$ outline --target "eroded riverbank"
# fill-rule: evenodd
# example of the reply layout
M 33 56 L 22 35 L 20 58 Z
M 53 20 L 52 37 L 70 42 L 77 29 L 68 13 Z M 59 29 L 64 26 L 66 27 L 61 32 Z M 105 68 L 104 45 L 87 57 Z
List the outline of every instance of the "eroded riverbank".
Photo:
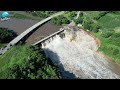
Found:
M 58 36 L 51 42 L 49 43 L 44 47 L 43 48 L 47 56 L 55 63 L 60 67 L 62 73 L 65 78 L 75 78 L 73 77 L 84 79 L 116 79 L 120 78 L 120 66 L 108 60 L 102 55 L 97 52 L 98 46 L 94 38 L 92 37 L 88 34 L 82 30 L 78 30 L 77 32 L 76 30 L 76 37 L 73 38 L 73 32 L 69 31 L 65 32 L 65 38 L 62 38 Z M 67 73 L 65 72 L 69 72 L 69 74 Z

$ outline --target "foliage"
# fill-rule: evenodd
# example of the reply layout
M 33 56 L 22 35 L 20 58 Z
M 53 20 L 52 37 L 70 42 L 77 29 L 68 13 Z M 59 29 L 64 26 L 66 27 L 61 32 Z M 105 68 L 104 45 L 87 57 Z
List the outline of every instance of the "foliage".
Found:
M 92 23 L 92 31 L 96 33 L 99 32 L 100 27 L 101 28 L 98 24 L 94 23 L 93 25 Z
M 10 17 L 21 19 L 30 19 L 30 17 L 17 13 L 14 13 L 13 16 Z
M 85 18 L 83 22 L 83 24 L 84 28 L 89 30 L 92 31 L 92 26 L 93 22 L 89 19 L 91 18 Z
M 67 18 L 62 15 L 59 16 L 52 19 L 52 23 L 58 25 L 67 24 L 71 23 L 70 22 Z
M 1 57 L 0 56 L 0 61 L 5 60 L 7 60 L 9 56 L 9 62 L 3 63 L 5 64 L 0 67 L 0 78 L 3 79 L 55 79 L 62 78 L 58 70 L 57 71 L 57 66 L 56 66 L 47 58 L 46 58 L 44 53 L 42 49 L 38 47 L 30 46 L 31 47 L 27 46 L 17 46 L 14 48 L 14 52 L 12 53 L 13 50 L 12 50 Z M 15 51 L 16 49 L 16 53 Z M 17 53 L 18 52 L 20 53 Z M 13 54 L 10 54 L 11 53 Z
M 37 16 L 41 18 L 45 18 L 48 17 L 53 14 L 59 11 L 26 11 L 29 13 L 33 15 L 33 16 Z
M 109 31 L 105 32 L 103 32 L 102 35 L 102 37 L 107 38 L 108 38 L 113 35 L 113 33 Z
M 17 36 L 17 33 L 12 30 L 8 30 L 7 28 L 0 28 L 0 43 L 8 43 L 9 42 Z
M 74 19 L 75 15 L 76 17 L 77 15 L 75 11 L 72 11 L 72 13 L 71 11 L 69 15 L 70 19 Z
M 79 18 L 74 20 L 75 23 L 78 24 L 82 24 L 83 23 L 83 19 L 84 18 L 80 17 Z
M 119 53 L 119 49 L 114 49 L 113 54 L 114 55 L 120 54 Z
M 117 11 L 84 11 L 84 13 L 82 17 L 83 19 L 84 17 L 83 22 L 83 24 L 82 22 L 84 28 L 90 30 L 88 31 L 93 31 L 90 33 L 93 33 L 96 37 L 100 39 L 101 45 L 99 48 L 99 50 L 103 52 L 106 55 L 112 58 L 116 63 L 120 63 L 120 53 L 119 55 L 120 49 L 120 34 L 119 30 L 120 24 L 119 25 L 120 21 L 120 13 L 119 11 L 115 12 Z M 96 18 L 97 18 L 98 16 L 98 19 L 93 19 Z M 119 50 L 116 50 L 117 49 Z
M 83 15 L 83 12 L 80 12 L 79 18 L 80 17 L 84 16 Z
M 99 20 L 100 18 L 104 16 L 108 13 L 110 12 L 108 11 L 102 11 L 95 17 L 94 18 L 95 20 Z

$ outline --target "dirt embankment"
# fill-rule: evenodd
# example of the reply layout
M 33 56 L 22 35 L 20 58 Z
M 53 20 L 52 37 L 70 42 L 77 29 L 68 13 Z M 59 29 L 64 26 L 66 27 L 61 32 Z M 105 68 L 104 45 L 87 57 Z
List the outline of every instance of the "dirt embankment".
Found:
M 120 69 L 117 68 L 120 68 L 119 66 L 112 62 L 111 62 L 108 60 L 103 56 L 99 54 L 98 55 L 97 49 L 98 51 L 98 45 L 100 42 L 101 41 L 97 40 L 92 36 L 84 31 L 85 30 L 79 30 L 74 33 L 74 35 L 73 34 L 73 30 L 69 31 L 66 31 L 65 34 L 65 38 L 62 38 L 58 36 L 51 42 L 49 43 L 43 48 L 47 56 L 55 63 L 60 67 L 63 74 L 63 76 L 70 78 L 74 78 L 74 76 L 75 74 L 75 77 L 80 78 L 98 79 L 102 78 L 103 79 L 113 79 L 120 78 Z M 76 35 L 76 38 L 75 36 L 73 40 L 73 36 L 75 35 Z M 71 39 L 72 37 L 72 41 Z M 70 76 L 72 77 L 69 77 Z

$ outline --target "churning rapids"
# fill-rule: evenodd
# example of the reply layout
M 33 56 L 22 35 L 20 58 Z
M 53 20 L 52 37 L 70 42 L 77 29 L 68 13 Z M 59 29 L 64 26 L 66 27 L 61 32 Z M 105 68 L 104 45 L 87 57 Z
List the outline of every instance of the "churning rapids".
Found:
M 52 40 L 54 41 L 52 41 L 45 46 L 41 48 L 45 49 L 44 50 L 46 54 L 53 62 L 53 63 L 58 64 L 62 73 L 65 78 L 67 78 L 71 79 L 75 77 L 75 78 L 86 79 L 116 79 L 120 78 L 120 75 L 115 72 L 112 68 L 116 64 L 109 64 L 110 62 L 105 57 L 101 55 L 97 52 L 98 46 L 95 39 L 87 33 L 86 32 L 82 30 L 76 30 L 73 35 L 73 31 L 69 31 L 65 30 L 65 37 L 55 36 L 57 37 Z M 67 73 L 68 72 L 70 73 Z M 71 75 L 72 74 L 74 75 Z

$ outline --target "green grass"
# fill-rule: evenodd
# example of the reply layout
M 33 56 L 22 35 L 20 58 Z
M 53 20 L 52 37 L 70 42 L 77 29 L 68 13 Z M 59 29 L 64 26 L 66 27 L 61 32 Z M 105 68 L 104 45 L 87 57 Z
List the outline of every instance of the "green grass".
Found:
M 84 11 L 84 15 L 87 17 L 89 17 L 93 18 L 97 16 L 99 16 L 97 15 L 101 12 L 97 11 Z
M 0 44 L 0 48 L 2 48 L 4 45 L 5 44 Z
M 101 30 L 103 33 L 109 31 L 109 32 L 113 31 L 113 35 L 112 36 L 108 38 L 104 38 L 101 33 L 102 32 L 94 33 L 94 34 L 96 37 L 100 39 L 101 43 L 101 45 L 99 49 L 98 50 L 102 52 L 106 55 L 112 58 L 115 62 L 120 64 L 120 37 L 116 38 L 113 36 L 117 33 L 120 33 L 119 30 L 120 32 L 119 27 L 120 29 L 120 14 L 116 14 L 111 13 L 107 14 L 99 19 L 100 20 L 95 21 L 101 26 L 102 26 Z M 93 19 L 93 17 L 97 16 L 100 12 L 98 11 L 85 11 L 84 17 L 88 17 L 92 19 Z M 114 54 L 115 49 L 118 49 L 119 51 L 119 53 L 115 55 Z
M 3 79 L 19 79 L 23 78 L 28 79 L 28 78 L 33 79 L 37 78 L 42 79 L 47 79 L 62 78 L 60 75 L 59 71 L 58 71 L 56 66 L 50 61 L 46 57 L 42 50 L 43 49 L 41 49 L 37 47 L 32 47 L 25 45 L 17 45 L 19 46 L 15 46 L 5 53 L 4 55 L 0 56 L 0 78 Z
M 9 50 L 2 56 L 0 56 L 0 69 L 3 69 L 3 65 L 5 69 L 5 67 L 10 67 L 12 65 L 16 63 L 20 63 L 19 64 L 22 62 L 20 61 L 29 57 L 26 57 L 30 55 L 30 53 L 32 53 L 31 49 L 30 49 L 26 46 L 15 46 Z
M 99 24 L 101 24 L 103 29 L 115 29 L 116 27 L 120 27 L 120 15 L 113 14 L 109 13 L 111 14 L 107 14 L 98 20 Z
M 117 43 L 115 43 L 114 39 L 108 38 L 103 38 L 101 34 L 102 33 L 97 33 L 95 34 L 97 38 L 98 37 L 100 39 L 101 43 L 101 45 L 99 49 L 98 50 L 102 51 L 104 54 L 112 58 L 115 62 L 120 64 L 120 43 L 115 42 Z M 118 49 L 119 50 L 119 54 L 114 55 L 113 53 L 115 49 Z
M 70 12 L 66 12 L 62 15 L 65 17 L 69 20 L 70 20 L 72 19 L 68 16 L 70 16 Z
M 30 19 L 32 18 L 21 14 L 15 13 L 14 12 L 13 16 L 10 17 L 21 19 Z

